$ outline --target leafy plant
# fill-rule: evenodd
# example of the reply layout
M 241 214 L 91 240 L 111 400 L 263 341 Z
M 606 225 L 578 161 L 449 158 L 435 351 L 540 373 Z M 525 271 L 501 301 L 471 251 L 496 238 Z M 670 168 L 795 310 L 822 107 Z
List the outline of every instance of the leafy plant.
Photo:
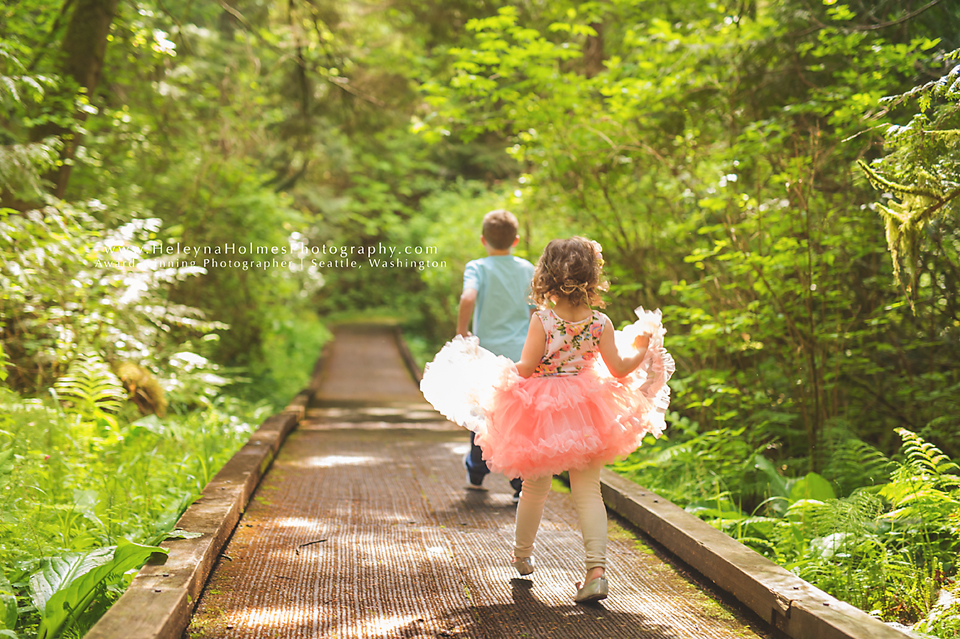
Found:
M 0 103 L 7 115 L 0 146 L 0 189 L 16 197 L 27 199 L 40 197 L 43 191 L 41 187 L 43 173 L 54 166 L 62 144 L 61 140 L 52 136 L 39 140 L 29 140 L 22 123 L 27 120 L 26 114 L 30 105 L 41 100 L 46 93 L 57 86 L 55 78 L 42 74 L 31 73 L 22 61 L 24 57 L 22 50 L 0 38 Z
M 122 412 L 115 415 L 118 422 L 113 430 L 92 429 L 79 412 L 82 406 L 24 399 L 0 387 L 0 484 L 6 484 L 0 492 L 0 564 L 21 604 L 15 627 L 19 630 L 34 627 L 46 618 L 44 628 L 52 634 L 81 631 L 103 611 L 125 584 L 118 576 L 121 563 L 75 582 L 73 578 L 113 561 L 130 563 L 140 550 L 125 547 L 128 539 L 141 548 L 156 546 L 174 529 L 177 520 L 230 455 L 245 441 L 251 429 L 271 410 L 269 406 L 254 407 L 222 397 L 211 400 L 204 409 L 160 418 L 153 414 L 130 423 Z M 36 606 L 26 605 L 28 590 Z M 57 599 L 54 593 L 66 588 Z
M 931 628 L 951 614 L 949 604 L 935 609 L 938 591 L 957 570 L 955 558 L 960 539 L 960 478 L 957 464 L 936 447 L 910 431 L 900 429 L 904 462 L 892 462 L 864 443 L 853 440 L 844 445 L 835 443 L 827 468 L 837 470 L 850 463 L 853 451 L 860 451 L 869 469 L 851 473 L 850 478 L 860 478 L 864 485 L 850 489 L 847 496 L 837 499 L 832 484 L 814 472 L 798 478 L 785 477 L 769 459 L 758 453 L 740 467 L 725 465 L 707 451 L 697 462 L 697 449 L 713 438 L 695 437 L 688 444 L 659 444 L 660 450 L 643 447 L 614 468 L 678 502 L 691 512 L 835 596 L 889 620 L 913 623 L 930 615 L 925 627 Z M 724 484 L 737 490 L 716 491 L 711 495 L 686 477 L 664 489 L 662 476 L 674 476 L 673 464 L 690 465 L 707 462 L 706 474 L 726 478 Z M 743 509 L 750 488 L 767 497 L 750 512 Z M 729 476 L 734 467 L 740 478 Z
M 122 383 L 97 354 L 81 353 L 77 359 L 71 363 L 65 375 L 58 378 L 53 387 L 60 396 L 77 402 L 75 410 L 91 420 L 108 418 L 107 413 L 118 411 L 126 397 Z M 115 427 L 117 421 L 111 420 Z
M 5 631 L 9 634 L 0 634 L 0 637 L 16 637 L 14 631 L 18 617 L 18 607 L 15 593 L 7 577 L 0 571 L 0 631 Z
M 960 467 L 935 446 L 906 429 L 898 429 L 898 433 L 902 437 L 907 458 L 893 474 L 892 481 L 881 489 L 880 494 L 890 501 L 894 509 L 885 515 L 886 519 L 903 524 L 911 535 L 918 537 L 924 552 L 939 547 L 955 552 L 960 546 L 960 477 L 957 473 Z M 954 568 L 952 556 L 941 558 L 950 570 Z M 927 557 L 924 562 L 932 564 L 933 558 Z M 939 559 L 939 550 L 934 553 Z
M 76 553 L 40 560 L 41 569 L 30 577 L 31 597 L 41 616 L 38 632 L 39 639 L 56 639 L 68 628 L 75 632 L 80 631 L 82 627 L 77 625 L 84 619 L 97 619 L 109 605 L 109 601 L 105 596 L 109 587 L 118 585 L 126 572 L 140 568 L 153 553 L 168 553 L 166 549 L 154 546 L 145 546 L 121 540 L 117 546 L 98 549 L 84 553 Z
M 889 457 L 881 452 L 876 447 L 850 435 L 849 431 L 842 430 L 832 435 L 828 440 L 829 452 L 823 474 L 839 488 L 839 493 L 843 496 L 849 495 L 859 488 L 884 484 L 889 480 L 893 464 Z

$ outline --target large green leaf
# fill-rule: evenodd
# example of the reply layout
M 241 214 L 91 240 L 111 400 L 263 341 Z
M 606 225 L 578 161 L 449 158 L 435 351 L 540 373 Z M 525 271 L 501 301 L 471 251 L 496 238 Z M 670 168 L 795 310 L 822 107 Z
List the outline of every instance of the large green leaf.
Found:
M 14 630 L 18 616 L 18 609 L 17 602 L 14 591 L 7 578 L 0 571 L 0 631 L 7 630 Z M 1 632 L 0 636 L 3 636 Z
M 804 477 L 798 480 L 793 486 L 790 492 L 790 499 L 794 501 L 807 499 L 808 500 L 824 501 L 834 499 L 836 499 L 836 495 L 829 481 L 815 472 L 811 472 Z
M 59 556 L 41 559 L 41 569 L 29 578 L 29 589 L 31 598 L 38 611 L 43 612 L 52 596 L 59 590 L 80 576 L 111 561 L 116 547 L 98 548 L 85 553 L 69 553 Z
M 754 458 L 754 467 L 766 475 L 767 481 L 771 496 L 787 497 L 789 493 L 787 486 L 787 481 L 777 470 L 773 463 L 769 460 L 761 455 L 757 454 Z
M 108 585 L 118 582 L 126 571 L 138 568 L 144 564 L 154 552 L 167 553 L 166 549 L 154 546 L 146 546 L 121 540 L 106 562 L 102 561 L 102 554 L 106 549 L 99 549 L 72 563 L 65 563 L 67 569 L 61 573 L 56 573 L 59 578 L 59 586 L 47 600 L 42 612 L 38 635 L 38 639 L 53 639 L 72 626 L 94 601 L 98 595 L 103 593 Z M 83 560 L 96 554 L 96 559 L 89 561 Z
M 14 463 L 14 453 L 12 448 L 0 453 L 0 490 L 9 483 L 12 474 Z

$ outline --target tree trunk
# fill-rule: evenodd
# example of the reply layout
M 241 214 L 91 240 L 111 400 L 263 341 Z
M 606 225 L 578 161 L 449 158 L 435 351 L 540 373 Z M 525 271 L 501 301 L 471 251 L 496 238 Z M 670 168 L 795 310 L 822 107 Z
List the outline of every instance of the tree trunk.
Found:
M 600 22 L 589 25 L 595 30 L 597 35 L 587 37 L 583 50 L 584 70 L 584 75 L 589 78 L 593 77 L 604 70 L 604 59 L 603 26 Z
M 109 32 L 117 10 L 118 0 L 74 0 L 75 5 L 59 49 L 59 57 L 56 63 L 56 70 L 61 77 L 73 80 L 89 98 L 93 96 L 101 76 Z M 46 123 L 31 130 L 31 138 L 36 141 L 50 136 L 59 136 L 63 142 L 60 166 L 45 177 L 55 184 L 54 194 L 60 199 L 64 196 L 69 178 L 73 159 L 79 142 L 76 132 L 53 123 Z M 86 113 L 81 111 L 74 114 L 77 123 L 85 121 Z

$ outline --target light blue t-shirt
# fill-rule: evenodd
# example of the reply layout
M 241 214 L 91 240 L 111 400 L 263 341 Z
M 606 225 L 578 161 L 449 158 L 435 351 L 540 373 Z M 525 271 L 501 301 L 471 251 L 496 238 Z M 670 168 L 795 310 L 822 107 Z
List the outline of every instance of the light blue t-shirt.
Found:
M 512 255 L 500 256 L 490 256 L 468 262 L 464 272 L 464 290 L 473 289 L 478 292 L 472 322 L 472 333 L 478 337 L 481 346 L 497 355 L 502 355 L 519 362 L 529 325 L 529 309 L 535 307 L 529 302 L 530 286 L 535 268 L 530 262 Z

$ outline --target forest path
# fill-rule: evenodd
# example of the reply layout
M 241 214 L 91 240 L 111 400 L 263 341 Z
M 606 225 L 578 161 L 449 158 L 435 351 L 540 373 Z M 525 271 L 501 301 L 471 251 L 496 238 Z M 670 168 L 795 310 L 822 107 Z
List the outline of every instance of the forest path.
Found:
M 582 546 L 573 503 L 561 488 L 550 493 L 538 538 L 537 569 L 529 578 L 519 578 L 510 564 L 515 508 L 507 478 L 493 474 L 486 479 L 487 491 L 466 491 L 463 458 L 469 444 L 465 431 L 440 418 L 425 401 L 405 364 L 392 330 L 380 327 L 342 327 L 325 356 L 320 389 L 299 428 L 291 434 L 257 490 L 209 580 L 184 637 L 195 639 L 212 637 L 303 638 L 420 638 L 451 637 L 490 639 L 503 637 L 564 638 L 713 638 L 769 636 L 766 631 L 722 601 L 610 513 L 609 570 L 611 597 L 597 605 L 575 605 L 573 582 L 582 575 Z

